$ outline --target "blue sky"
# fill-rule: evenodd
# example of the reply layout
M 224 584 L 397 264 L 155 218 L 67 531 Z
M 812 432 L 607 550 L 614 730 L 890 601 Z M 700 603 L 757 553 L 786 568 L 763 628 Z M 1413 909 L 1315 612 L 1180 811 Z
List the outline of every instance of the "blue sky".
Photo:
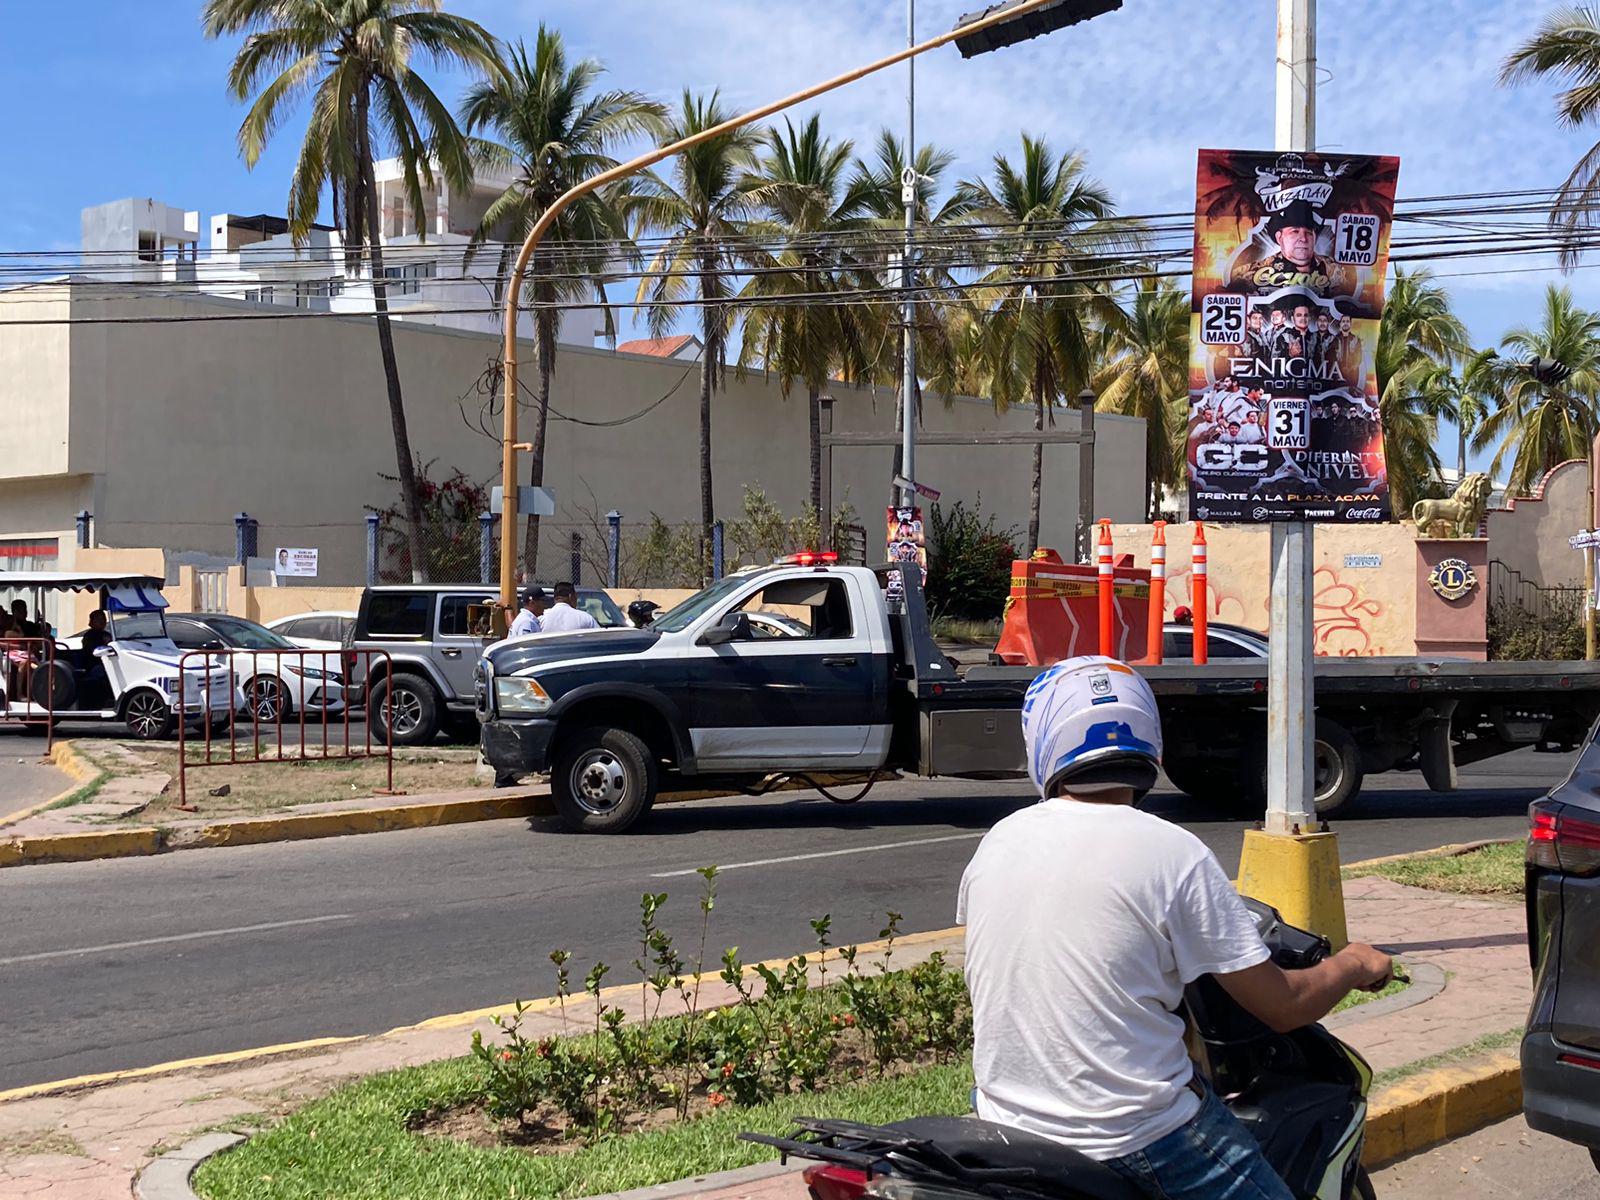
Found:
M 289 123 L 252 173 L 238 159 L 234 137 L 243 110 L 226 95 L 223 80 L 235 45 L 206 42 L 199 31 L 199 0 L 82 0 L 71 6 L 20 3 L 7 9 L 9 35 L 0 46 L 0 110 L 8 113 L 8 170 L 0 183 L 0 249 L 76 249 L 80 208 L 123 196 L 147 196 L 204 213 L 282 212 L 299 121 Z M 1022 129 L 1083 152 L 1126 212 L 1175 211 L 1192 206 L 1195 149 L 1201 146 L 1268 148 L 1272 141 L 1274 3 L 1270 0 L 1127 0 L 1123 11 L 1002 53 L 963 62 L 951 48 L 935 52 L 918 66 L 918 136 L 954 149 L 960 177 L 983 171 L 996 151 L 1014 152 Z M 1548 8 L 1542 0 L 1331 0 L 1321 6 L 1319 144 L 1324 148 L 1400 155 L 1402 196 L 1552 186 L 1600 133 L 1557 129 L 1549 86 L 1497 87 L 1497 63 Z M 575 52 L 605 61 L 612 81 L 670 99 L 682 89 L 720 89 L 733 105 L 753 105 L 896 47 L 905 36 L 902 0 L 451 0 L 450 8 L 482 21 L 501 38 L 531 37 L 541 19 L 563 30 Z M 1447 281 L 1479 344 L 1493 344 L 1508 326 L 1536 319 L 1540 293 L 1559 274 L 1457 274 Z M 819 101 L 828 131 L 866 143 L 884 123 L 902 128 L 904 68 Z M 943 28 L 978 0 L 920 0 L 922 32 Z M 1581 269 L 1567 278 L 1582 304 L 1600 305 L 1593 272 Z M 1440 273 L 1484 271 L 1495 264 L 1472 260 L 1439 266 Z M 453 101 L 461 81 L 436 76 L 437 88 Z M 1523 258 L 1510 267 L 1549 266 Z

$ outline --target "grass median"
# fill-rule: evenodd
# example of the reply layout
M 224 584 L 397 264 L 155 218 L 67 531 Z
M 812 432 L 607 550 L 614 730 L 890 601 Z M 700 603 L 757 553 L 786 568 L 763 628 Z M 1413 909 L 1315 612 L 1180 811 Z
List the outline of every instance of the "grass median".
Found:
M 694 1120 L 647 1132 L 614 1137 L 563 1153 L 532 1155 L 511 1147 L 486 1148 L 412 1132 L 417 1121 L 438 1108 L 471 1101 L 479 1081 L 472 1059 L 458 1060 L 378 1075 L 313 1104 L 275 1128 L 202 1165 L 192 1183 L 204 1200 L 252 1200 L 268 1193 L 278 1200 L 323 1200 L 327 1197 L 382 1197 L 386 1200 L 454 1200 L 466 1196 L 510 1196 L 555 1199 L 599 1194 L 669 1182 L 694 1175 L 772 1161 L 772 1150 L 737 1139 L 741 1131 L 788 1133 L 796 1116 L 833 1117 L 881 1123 L 918 1115 L 967 1112 L 972 1078 L 967 1062 L 933 1066 L 903 1076 L 815 1093 L 791 1094 L 751 1107 L 721 1109 Z
M 1457 855 L 1424 854 L 1346 871 L 1347 878 L 1379 876 L 1404 885 L 1458 894 L 1491 897 L 1519 897 L 1523 894 L 1526 841 L 1492 845 Z

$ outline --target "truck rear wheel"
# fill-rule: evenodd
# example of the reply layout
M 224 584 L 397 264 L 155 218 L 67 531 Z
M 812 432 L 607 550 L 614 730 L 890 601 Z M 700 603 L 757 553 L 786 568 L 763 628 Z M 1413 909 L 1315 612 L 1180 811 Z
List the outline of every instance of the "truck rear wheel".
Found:
M 1319 715 L 1316 719 L 1313 746 L 1314 807 L 1318 817 L 1326 819 L 1338 814 L 1360 793 L 1364 777 L 1363 755 L 1353 736 L 1339 722 Z M 1267 748 L 1264 737 L 1252 746 L 1241 759 L 1242 797 L 1246 805 L 1241 815 L 1259 818 L 1266 806 Z
M 1205 805 L 1231 811 L 1237 810 L 1241 806 L 1242 788 L 1236 767 L 1231 764 L 1220 765 L 1186 761 L 1163 761 L 1163 768 L 1171 783 L 1181 792 Z
M 568 829 L 575 832 L 621 833 L 647 812 L 654 802 L 658 785 L 657 765 L 644 741 L 627 730 L 590 727 L 563 739 L 556 753 L 551 774 L 551 791 L 559 816 Z

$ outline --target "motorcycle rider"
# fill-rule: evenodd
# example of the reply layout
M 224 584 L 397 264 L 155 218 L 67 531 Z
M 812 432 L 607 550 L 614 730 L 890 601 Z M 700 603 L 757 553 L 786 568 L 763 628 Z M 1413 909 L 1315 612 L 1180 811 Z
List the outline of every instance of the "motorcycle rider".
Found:
M 1142 676 L 1115 659 L 1082 656 L 1051 667 L 1030 686 L 1021 711 L 1028 766 L 1043 802 L 1006 817 L 987 834 L 962 878 L 957 920 L 966 926 L 965 972 L 974 1005 L 976 1102 L 979 1117 L 1054 1139 L 1110 1166 L 1143 1193 L 1166 1200 L 1292 1200 L 1251 1136 L 1197 1074 L 1184 1046 L 1185 1026 L 1177 1011 L 1185 985 L 1209 973 L 1248 1011 L 1279 1032 L 1319 1020 L 1351 989 L 1382 987 L 1391 976 L 1390 958 L 1369 946 L 1353 944 L 1312 968 L 1288 973 L 1272 963 L 1252 917 L 1214 856 L 1191 832 L 1133 806 L 1155 784 L 1162 742 L 1155 700 Z

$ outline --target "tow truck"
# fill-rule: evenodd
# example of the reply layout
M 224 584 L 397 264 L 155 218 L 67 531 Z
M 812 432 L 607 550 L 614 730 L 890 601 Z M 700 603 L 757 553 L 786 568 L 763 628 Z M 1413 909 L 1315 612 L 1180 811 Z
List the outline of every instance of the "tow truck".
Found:
M 780 775 L 871 781 L 887 773 L 979 779 L 1013 778 L 1025 773 L 1019 714 L 1023 695 L 1041 666 L 956 665 L 931 635 L 918 571 L 900 563 L 875 568 L 840 565 L 829 553 L 812 553 L 724 578 L 657 617 L 648 628 L 507 640 L 488 647 L 477 665 L 475 699 L 484 756 L 501 778 L 548 773 L 559 817 L 573 831 L 617 833 L 637 822 L 663 792 L 723 786 L 759 792 Z M 1579 742 L 1600 711 L 1600 662 L 1469 662 L 1427 658 L 1318 658 L 1316 665 L 1316 811 L 1330 817 L 1357 797 L 1365 775 L 1417 765 L 1436 792 L 1455 788 L 1458 767 L 1539 741 Z M 1243 816 L 1262 812 L 1265 790 L 1267 663 L 1263 658 L 1141 667 L 1162 708 L 1165 771 L 1177 789 Z M 784 621 L 751 620 L 758 613 L 778 614 Z

